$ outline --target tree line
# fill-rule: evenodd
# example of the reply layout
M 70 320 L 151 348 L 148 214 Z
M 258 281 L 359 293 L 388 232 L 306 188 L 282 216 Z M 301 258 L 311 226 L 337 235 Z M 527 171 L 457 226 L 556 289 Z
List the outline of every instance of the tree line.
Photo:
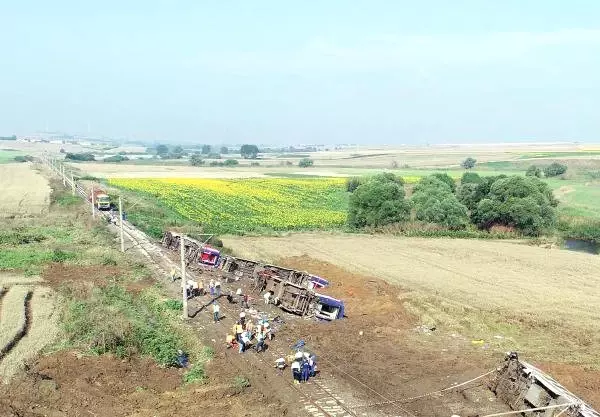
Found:
M 535 236 L 553 228 L 556 222 L 556 207 L 558 203 L 548 185 L 536 177 L 515 175 L 511 176 L 504 175 L 481 177 L 477 173 L 465 172 L 458 184 L 446 173 L 437 173 L 424 177 L 413 187 L 411 197 L 407 198 L 403 179 L 391 173 L 384 173 L 366 178 L 352 178 L 347 181 L 347 190 L 351 193 L 349 201 L 348 223 L 352 228 L 376 227 L 397 223 L 416 221 L 435 224 L 451 230 L 464 230 L 468 228 L 477 228 L 481 230 L 489 230 L 497 226 L 513 229 L 525 235 Z

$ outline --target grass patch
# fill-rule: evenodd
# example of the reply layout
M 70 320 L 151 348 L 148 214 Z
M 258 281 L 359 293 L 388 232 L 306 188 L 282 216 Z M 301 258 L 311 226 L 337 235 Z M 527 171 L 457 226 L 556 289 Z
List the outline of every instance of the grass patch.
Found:
M 233 379 L 232 384 L 232 386 L 235 392 L 238 394 L 242 392 L 247 388 L 251 386 L 249 379 L 244 376 L 237 376 Z
M 205 369 L 204 364 L 200 363 L 194 363 L 190 368 L 183 376 L 184 384 L 198 383 L 202 383 L 206 381 L 207 377 Z

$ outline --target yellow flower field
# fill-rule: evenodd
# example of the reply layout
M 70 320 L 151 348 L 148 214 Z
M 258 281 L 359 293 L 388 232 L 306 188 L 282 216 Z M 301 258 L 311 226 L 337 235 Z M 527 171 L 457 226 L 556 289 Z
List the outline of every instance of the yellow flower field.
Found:
M 216 179 L 190 179 L 186 178 L 142 179 L 113 178 L 108 181 L 112 185 L 149 194 L 157 198 L 183 216 L 202 224 L 207 232 L 220 233 L 235 233 L 268 230 L 281 230 L 330 228 L 344 224 L 346 220 L 347 200 L 343 178 L 324 178 L 292 179 L 288 178 Z

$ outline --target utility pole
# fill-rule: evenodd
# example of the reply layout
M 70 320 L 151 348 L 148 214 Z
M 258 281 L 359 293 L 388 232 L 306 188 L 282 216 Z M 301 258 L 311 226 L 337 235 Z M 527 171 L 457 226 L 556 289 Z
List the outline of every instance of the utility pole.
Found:
M 94 188 L 92 185 L 91 191 L 91 195 L 92 211 L 92 215 L 94 219 L 95 217 L 95 199 L 94 192 Z
M 66 181 L 65 168 L 64 164 L 61 164 L 61 171 L 63 182 L 63 186 L 67 187 L 66 186 Z
M 71 181 L 72 195 L 75 196 L 76 191 L 76 187 L 75 185 L 73 173 L 71 171 L 70 177 Z
M 181 268 L 182 292 L 183 313 L 182 316 L 184 320 L 188 320 L 188 312 L 187 293 L 186 289 L 187 283 L 185 272 L 185 237 L 181 234 L 180 241 Z
M 120 228 L 120 236 L 121 252 L 125 252 L 124 244 L 124 240 L 123 221 L 122 202 L 121 196 L 119 196 L 119 208 Z

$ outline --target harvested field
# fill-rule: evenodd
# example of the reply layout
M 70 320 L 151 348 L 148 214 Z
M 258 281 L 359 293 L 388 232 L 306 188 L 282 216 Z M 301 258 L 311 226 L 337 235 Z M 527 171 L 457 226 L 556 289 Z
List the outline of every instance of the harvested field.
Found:
M 25 329 L 26 322 L 25 307 L 25 301 L 28 294 L 32 291 L 32 287 L 24 286 L 14 286 L 9 289 L 7 293 L 3 296 L 2 301 L 0 315 L 0 359 L 9 351 L 12 343 L 17 335 Z
M 31 300 L 32 310 L 31 322 L 26 335 L 22 338 L 0 363 L 0 372 L 1 378 L 5 383 L 22 368 L 24 364 L 34 358 L 38 352 L 52 342 L 58 333 L 58 314 L 55 308 L 55 295 L 53 291 L 46 287 L 36 287 Z
M 470 240 L 404 238 L 358 235 L 316 234 L 298 234 L 279 238 L 225 238 L 224 244 L 240 256 L 271 261 L 290 256 L 305 256 L 337 265 L 351 271 L 375 276 L 413 291 L 406 303 L 421 320 L 451 331 L 462 331 L 474 339 L 489 338 L 489 345 L 501 349 L 514 348 L 524 350 L 525 354 L 544 359 L 559 358 L 564 361 L 600 365 L 592 347 L 599 347 L 600 319 L 600 294 L 595 290 L 600 283 L 600 257 L 581 253 L 546 249 L 517 243 Z
M 32 168 L 30 164 L 12 164 L 0 165 L 0 189 L 3 193 L 3 197 L 0 203 L 0 218 L 38 215 L 47 212 L 50 200 L 50 188 L 46 179 Z

